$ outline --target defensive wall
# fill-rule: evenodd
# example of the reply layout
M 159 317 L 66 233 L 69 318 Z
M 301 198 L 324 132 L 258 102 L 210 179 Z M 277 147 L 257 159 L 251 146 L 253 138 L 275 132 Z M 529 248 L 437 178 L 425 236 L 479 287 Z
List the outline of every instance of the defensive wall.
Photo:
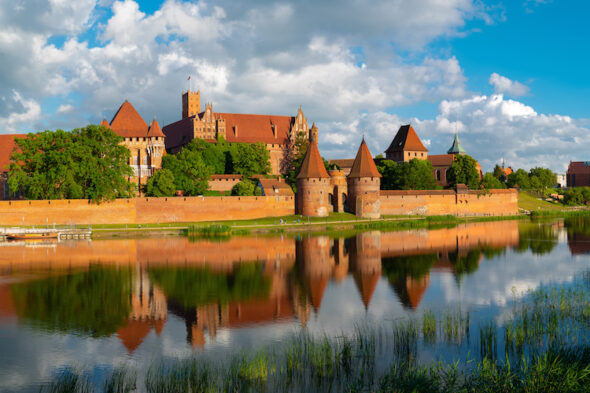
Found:
M 230 196 L 226 197 L 182 197 L 122 199 L 96 204 L 86 200 L 76 200 L 0 201 L 0 225 L 50 225 L 54 224 L 61 225 L 75 224 L 79 225 L 98 224 L 132 224 L 213 221 L 218 220 L 237 220 L 284 216 L 294 214 L 295 197 L 285 196 L 255 196 L 247 197 Z
M 381 215 L 456 215 L 460 216 L 469 215 L 494 216 L 518 214 L 518 193 L 515 189 L 481 191 L 469 190 L 460 191 L 450 190 L 422 190 L 398 191 L 382 190 L 378 201 Z M 374 202 L 370 197 L 366 202 L 363 197 L 362 204 L 372 205 Z
M 0 201 L 0 225 L 52 225 L 127 224 L 190 222 L 253 219 L 267 217 L 277 217 L 295 214 L 295 198 L 290 196 L 254 196 L 248 197 L 222 196 L 220 197 L 180 197 L 123 199 L 97 204 L 84 200 L 24 200 Z M 518 195 L 516 190 L 465 191 L 439 190 L 431 191 L 381 191 L 379 195 L 360 195 L 356 201 L 357 215 L 362 215 L 364 211 L 380 210 L 380 215 L 513 215 L 518 213 Z

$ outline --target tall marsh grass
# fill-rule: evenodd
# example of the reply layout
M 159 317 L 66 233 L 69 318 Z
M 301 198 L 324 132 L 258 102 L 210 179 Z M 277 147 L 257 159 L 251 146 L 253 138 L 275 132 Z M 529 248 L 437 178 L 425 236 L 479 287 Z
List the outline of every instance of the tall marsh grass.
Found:
M 335 336 L 316 336 L 303 332 L 276 346 L 235 354 L 226 360 L 218 359 L 214 361 L 200 353 L 183 360 L 160 360 L 151 366 L 143 380 L 137 381 L 133 371 L 124 369 L 113 372 L 103 384 L 93 385 L 84 373 L 66 370 L 41 388 L 42 392 L 119 392 L 144 391 L 151 393 L 176 392 L 461 392 L 588 392 L 590 384 L 590 295 L 586 284 L 566 288 L 543 287 L 531 292 L 523 299 L 515 298 L 506 322 L 500 326 L 494 320 L 474 321 L 468 313 L 458 310 L 447 310 L 437 315 L 431 311 L 423 312 L 422 317 L 398 320 L 377 327 L 369 325 L 357 326 L 354 332 Z M 480 356 L 463 361 L 421 360 L 420 353 L 427 348 L 436 351 L 438 345 L 451 346 Z M 470 337 L 471 331 L 479 332 L 477 337 Z

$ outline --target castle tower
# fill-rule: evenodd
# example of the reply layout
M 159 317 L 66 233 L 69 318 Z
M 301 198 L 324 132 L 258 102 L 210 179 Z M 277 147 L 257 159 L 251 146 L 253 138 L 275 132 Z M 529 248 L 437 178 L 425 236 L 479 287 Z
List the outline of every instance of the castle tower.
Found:
M 200 91 L 195 92 L 189 90 L 182 94 L 182 118 L 184 119 L 195 115 L 201 113 L 200 96 Z
M 329 214 L 329 205 L 330 177 L 327 172 L 323 162 L 316 142 L 310 142 L 308 149 L 302 163 L 296 182 L 297 187 L 296 202 L 296 209 L 297 213 L 307 216 L 324 217 Z
M 309 132 L 309 140 L 316 143 L 317 145 L 319 137 L 319 132 L 317 127 L 314 122 Z
M 347 179 L 348 187 L 348 199 L 349 209 L 358 216 L 364 218 L 380 218 L 380 203 L 379 199 L 380 191 L 380 180 L 381 176 L 378 171 L 368 147 L 363 139 L 358 151 Z
M 381 232 L 376 231 L 366 232 L 357 234 L 355 238 L 354 247 L 351 251 L 353 276 L 358 290 L 366 310 L 368 308 L 375 290 L 378 284 L 382 271 L 381 248 Z
M 333 212 L 342 212 L 347 211 L 346 200 L 346 195 L 348 195 L 348 190 L 346 177 L 343 170 L 333 169 L 329 170 L 330 180 L 330 188 L 331 206 Z

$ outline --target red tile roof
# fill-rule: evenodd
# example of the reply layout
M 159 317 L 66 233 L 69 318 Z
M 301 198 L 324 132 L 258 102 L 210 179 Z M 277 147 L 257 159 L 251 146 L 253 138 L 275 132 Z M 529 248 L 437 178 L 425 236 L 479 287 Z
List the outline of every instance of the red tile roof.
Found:
M 351 168 L 354 162 L 354 159 L 332 159 L 334 160 L 329 160 L 329 164 L 334 164 L 338 165 L 341 169 L 350 168 Z
M 146 137 L 148 133 L 148 126 L 135 109 L 127 100 L 121 106 L 111 121 L 110 124 L 111 129 L 117 134 L 123 137 Z
M 149 128 L 148 132 L 148 136 L 153 137 L 165 137 L 155 117 Z
M 10 157 L 12 153 L 16 146 L 15 138 L 25 138 L 28 136 L 25 134 L 8 134 L 6 135 L 0 135 L 0 172 L 8 172 L 8 167 L 11 162 Z
M 293 196 L 294 194 L 289 184 L 282 180 L 261 178 L 258 181 L 264 192 L 265 196 Z
M 310 142 L 305 156 L 302 163 L 297 179 L 304 178 L 328 178 L 330 177 L 326 170 L 316 142 Z
M 363 138 L 363 140 L 359 148 L 355 159 L 348 177 L 354 178 L 363 177 L 381 177 L 366 143 Z
M 260 142 L 268 144 L 284 144 L 288 139 L 290 128 L 296 118 L 289 116 L 261 115 L 247 114 L 215 113 L 216 118 L 225 120 L 226 124 L 226 139 L 228 142 L 245 143 L 251 143 Z M 273 133 L 273 125 L 275 126 L 276 138 Z M 236 136 L 236 126 L 238 127 Z
M 386 152 L 403 151 L 421 151 L 428 152 L 428 149 L 425 148 L 412 126 L 408 124 L 400 127 L 392 142 L 386 151 Z
M 443 154 L 439 155 L 430 155 L 426 158 L 430 161 L 433 167 L 438 167 L 440 166 L 449 167 L 452 165 L 454 158 L 454 154 Z
M 193 121 L 195 116 L 191 116 L 180 120 L 176 122 L 170 124 L 163 127 L 163 132 L 166 137 L 165 144 L 167 149 L 179 147 L 184 145 L 190 142 L 193 138 Z

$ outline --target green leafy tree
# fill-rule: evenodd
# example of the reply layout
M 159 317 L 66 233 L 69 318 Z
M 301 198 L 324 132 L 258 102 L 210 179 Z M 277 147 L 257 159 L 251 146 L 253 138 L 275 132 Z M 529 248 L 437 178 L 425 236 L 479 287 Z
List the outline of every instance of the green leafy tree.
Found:
M 565 204 L 570 205 L 581 205 L 590 203 L 590 187 L 576 187 L 567 189 L 564 193 L 564 198 L 563 200 Z
M 480 181 L 480 175 L 477 166 L 477 161 L 468 155 L 456 155 L 450 169 L 447 174 L 447 178 L 449 186 L 454 187 L 458 184 L 464 184 L 473 189 L 478 188 Z
M 531 182 L 531 188 L 536 190 L 540 192 L 545 192 L 545 190 L 549 189 L 554 187 L 557 181 L 556 175 L 549 169 L 540 167 L 535 167 L 530 170 L 529 175 Z M 533 182 L 533 178 L 537 179 Z
M 161 169 L 154 174 L 148 181 L 146 187 L 146 194 L 149 196 L 160 197 L 169 196 L 173 196 L 176 190 L 175 183 L 174 174 L 168 169 Z
M 522 189 L 530 189 L 531 185 L 530 184 L 530 179 L 528 174 L 524 169 L 519 169 L 508 176 L 507 183 L 508 187 L 515 187 L 517 186 Z
M 384 160 L 377 166 L 378 172 L 382 175 L 381 182 L 381 189 L 386 190 L 396 190 L 401 189 L 400 182 L 400 172 L 399 167 L 395 161 L 391 160 Z
M 378 168 L 382 176 L 381 183 L 381 188 L 387 190 L 422 190 L 435 189 L 439 188 L 433 175 L 433 168 L 431 163 L 427 160 L 412 159 L 408 162 L 398 164 L 391 160 L 382 160 Z
M 270 172 L 270 154 L 263 143 L 258 143 L 248 144 L 246 143 L 238 143 L 230 147 L 231 165 L 231 172 L 234 174 L 240 174 L 246 177 L 250 177 L 256 174 L 266 174 Z
M 226 152 L 229 151 L 229 146 L 222 137 L 217 143 L 211 143 L 201 139 L 193 139 L 188 145 L 193 145 L 190 147 L 200 152 L 205 163 L 210 169 L 210 173 L 217 174 L 224 174 L 226 170 L 227 164 L 226 162 L 227 158 Z
M 129 197 L 133 195 L 134 187 L 127 179 L 134 173 L 128 163 L 130 154 L 127 148 L 121 145 L 122 139 L 111 130 L 91 125 L 68 133 L 62 130 L 41 132 L 36 134 L 29 134 L 27 138 L 16 139 L 17 149 L 12 155 L 8 182 L 10 189 L 30 199 L 41 199 L 86 198 L 97 202 L 114 199 L 118 197 Z
M 262 190 L 253 182 L 247 179 L 239 182 L 232 188 L 231 195 L 238 196 L 262 196 Z
M 176 155 L 167 155 L 162 158 L 162 168 L 170 170 L 174 176 L 175 190 L 182 190 L 188 196 L 201 195 L 208 189 L 208 180 L 210 176 L 210 167 L 206 165 L 199 151 L 192 145 L 189 144 Z
M 487 172 L 483 177 L 481 183 L 482 188 L 489 189 L 505 189 L 506 187 L 505 183 L 500 180 L 492 173 Z

